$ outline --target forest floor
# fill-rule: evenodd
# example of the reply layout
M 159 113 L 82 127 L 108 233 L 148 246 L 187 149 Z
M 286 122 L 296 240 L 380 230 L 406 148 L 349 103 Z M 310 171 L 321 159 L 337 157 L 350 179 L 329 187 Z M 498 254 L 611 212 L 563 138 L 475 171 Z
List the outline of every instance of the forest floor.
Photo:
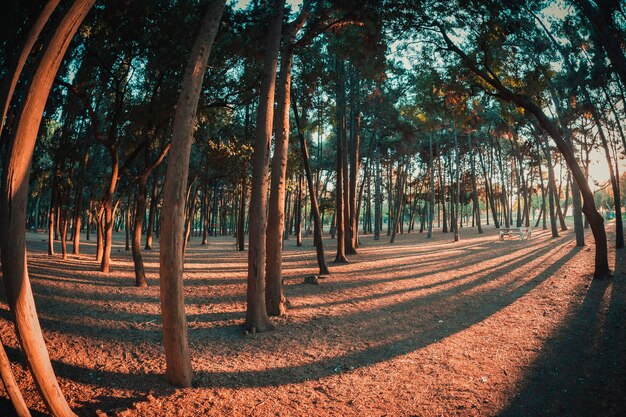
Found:
M 64 260 L 46 255 L 46 235 L 28 233 L 29 269 L 44 336 L 62 388 L 78 416 L 93 416 L 98 409 L 115 416 L 626 416 L 626 253 L 610 244 L 611 268 L 617 268 L 614 280 L 591 280 L 594 245 L 576 248 L 570 231 L 553 240 L 547 231 L 536 229 L 530 241 L 501 241 L 491 225 L 481 236 L 472 229 L 462 229 L 460 242 L 452 242 L 452 235 L 436 232 L 433 240 L 420 233 L 402 234 L 392 246 L 384 235 L 378 243 L 369 235 L 363 236 L 360 251 L 347 265 L 330 265 L 332 274 L 318 286 L 303 283 L 304 276 L 317 272 L 311 238 L 296 248 L 294 239 L 287 240 L 284 261 L 285 290 L 290 306 L 287 317 L 276 319 L 276 330 L 248 336 L 241 335 L 245 309 L 246 252 L 236 252 L 233 238 L 212 238 L 208 247 L 193 239 L 188 249 L 185 276 L 185 293 L 195 379 L 192 389 L 174 389 L 163 380 L 165 361 L 162 347 L 158 283 L 158 250 L 144 252 L 150 288 L 135 289 L 130 254 L 124 250 L 122 234 L 116 236 L 111 274 L 97 272 L 93 241 L 81 244 L 86 254 Z M 34 417 L 44 410 L 29 375 L 24 370 L 5 302 L 0 303 L 0 332 Z M 0 401 L 0 415 L 10 415 L 7 399 Z M 327 258 L 334 259 L 333 242 L 327 241 Z

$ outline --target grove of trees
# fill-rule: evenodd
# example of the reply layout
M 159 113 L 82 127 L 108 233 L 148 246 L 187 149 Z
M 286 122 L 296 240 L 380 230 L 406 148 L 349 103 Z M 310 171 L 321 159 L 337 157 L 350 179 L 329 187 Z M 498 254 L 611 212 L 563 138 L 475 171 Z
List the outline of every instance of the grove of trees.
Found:
M 289 308 L 283 292 L 282 241 L 313 236 L 320 276 L 332 274 L 334 264 L 352 262 L 364 235 L 393 243 L 400 233 L 448 233 L 454 242 L 492 227 L 543 227 L 555 236 L 573 225 L 577 246 L 585 245 L 585 228 L 590 228 L 595 250 L 594 279 L 610 279 L 605 213 L 615 214 L 615 249 L 624 247 L 622 208 L 624 204 L 626 140 L 626 4 L 617 0 L 512 1 L 304 0 L 296 5 L 282 0 L 254 0 L 243 6 L 223 0 L 112 0 L 28 0 L 3 4 L 0 46 L 1 159 L 0 247 L 5 294 L 25 360 L 48 411 L 54 416 L 74 416 L 57 382 L 42 334 L 29 281 L 25 230 L 46 232 L 50 257 L 81 253 L 81 239 L 96 240 L 100 271 L 106 274 L 117 268 L 112 249 L 114 231 L 126 231 L 126 249 L 132 251 L 135 275 L 128 278 L 128 286 L 148 286 L 142 255 L 159 240 L 159 279 L 167 380 L 175 386 L 190 387 L 193 379 L 184 300 L 184 264 L 187 241 L 196 236 L 209 246 L 213 236 L 234 236 L 234 250 L 249 251 L 244 332 L 248 334 L 274 329 L 272 317 L 284 315 Z M 0 349 L 0 375 L 19 417 L 29 415 L 4 349 Z M 595 160 L 608 172 L 608 183 L 590 187 Z M 62 254 L 54 254 L 54 240 L 61 240 Z M 334 254 L 324 243 L 329 237 L 335 240 Z

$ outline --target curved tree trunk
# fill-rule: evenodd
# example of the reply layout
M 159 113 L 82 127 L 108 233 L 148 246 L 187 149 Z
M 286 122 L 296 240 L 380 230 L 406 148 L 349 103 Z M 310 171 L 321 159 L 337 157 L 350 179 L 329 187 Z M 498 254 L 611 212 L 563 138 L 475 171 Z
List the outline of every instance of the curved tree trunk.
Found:
M 19 54 L 10 65 L 6 74 L 0 85 L 0 105 L 2 108 L 2 114 L 0 120 L 0 137 L 3 130 L 6 117 L 14 91 L 28 57 L 35 43 L 44 27 L 52 14 L 60 2 L 60 0 L 48 0 L 42 11 L 31 27 L 24 39 L 24 42 L 20 50 Z
M 74 416 L 58 384 L 44 341 L 38 319 L 27 270 L 25 235 L 26 207 L 28 195 L 29 169 L 45 105 L 55 76 L 74 34 L 93 4 L 95 0 L 76 0 L 68 10 L 58 25 L 52 37 L 46 46 L 20 110 L 15 135 L 8 145 L 5 169 L 2 175 L 2 189 L 0 205 L 0 234 L 11 238 L 0 239 L 3 279 L 5 286 L 7 299 L 26 361 L 31 371 L 35 383 L 51 415 L 57 417 Z
M 30 410 L 29 410 L 25 402 L 12 370 L 11 364 L 1 341 L 0 342 L 0 375 L 6 391 L 18 417 L 31 417 Z
M 534 116 L 539 124 L 550 136 L 565 159 L 568 166 L 581 191 L 583 202 L 582 210 L 586 217 L 592 230 L 596 246 L 594 268 L 594 278 L 603 279 L 611 276 L 608 260 L 608 248 L 606 232 L 603 218 L 595 207 L 594 197 L 583 173 L 572 151 L 562 136 L 559 128 L 548 117 L 541 108 L 527 96 L 515 93 L 502 84 L 500 80 L 480 69 L 474 61 L 453 43 L 444 30 L 440 28 L 445 41 L 449 49 L 461 57 L 471 71 L 484 80 L 496 90 L 502 99 L 513 103 L 517 106 L 524 109 Z M 582 2 L 587 0 L 578 0 Z
M 190 387 L 193 375 L 187 333 L 183 288 L 183 238 L 185 207 L 185 200 L 189 163 L 197 106 L 208 59 L 221 19 L 226 0 L 213 0 L 208 6 L 197 35 L 185 71 L 174 120 L 169 161 L 163 187 L 163 204 L 161 218 L 160 245 L 160 297 L 163 326 L 163 337 L 166 361 L 166 378 L 173 386 Z

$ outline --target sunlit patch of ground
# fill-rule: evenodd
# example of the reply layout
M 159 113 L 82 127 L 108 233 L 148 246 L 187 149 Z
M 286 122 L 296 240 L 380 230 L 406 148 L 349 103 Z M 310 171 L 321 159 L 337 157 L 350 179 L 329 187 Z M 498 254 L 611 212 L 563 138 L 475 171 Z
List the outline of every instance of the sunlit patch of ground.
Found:
M 610 257 L 618 269 L 615 280 L 591 282 L 593 247 L 576 248 L 570 231 L 553 240 L 547 231 L 537 230 L 530 241 L 498 241 L 497 232 L 490 227 L 481 236 L 473 229 L 463 229 L 461 242 L 451 242 L 453 236 L 436 231 L 434 240 L 417 233 L 401 235 L 391 246 L 385 236 L 376 243 L 370 235 L 363 236 L 358 255 L 350 257 L 351 264 L 331 267 L 332 275 L 318 286 L 303 284 L 303 276 L 317 272 L 311 238 L 297 249 L 294 239 L 287 240 L 284 262 L 285 290 L 290 306 L 287 317 L 276 319 L 277 330 L 247 337 L 240 334 L 245 308 L 246 252 L 236 252 L 233 238 L 213 238 L 206 247 L 194 239 L 188 247 L 185 281 L 189 334 L 196 376 L 193 389 L 175 390 L 163 382 L 164 360 L 161 342 L 158 283 L 158 250 L 144 253 L 150 288 L 133 288 L 132 262 L 121 241 L 115 243 L 112 274 L 101 274 L 93 257 L 93 241 L 80 245 L 87 254 L 65 260 L 45 255 L 45 235 L 29 234 L 29 267 L 41 322 L 56 372 L 66 395 L 79 415 L 93 415 L 96 408 L 108 411 L 125 409 L 134 416 L 220 415 L 229 416 L 331 416 L 617 415 L 625 414 L 626 352 L 626 287 L 623 266 L 624 251 Z M 20 359 L 5 303 L 1 304 L 1 336 L 12 359 Z M 14 368 L 32 410 L 44 411 L 29 377 L 20 364 Z M 333 241 L 326 241 L 327 259 L 334 259 Z

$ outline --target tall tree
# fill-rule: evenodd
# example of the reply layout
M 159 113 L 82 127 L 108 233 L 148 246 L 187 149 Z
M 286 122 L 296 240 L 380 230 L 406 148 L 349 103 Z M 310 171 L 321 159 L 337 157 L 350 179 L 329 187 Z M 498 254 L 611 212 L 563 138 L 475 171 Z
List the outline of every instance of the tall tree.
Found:
M 56 417 L 74 416 L 57 382 L 43 338 L 31 289 L 27 266 L 25 236 L 26 210 L 30 169 L 31 161 L 44 108 L 54 79 L 72 38 L 93 4 L 95 0 L 75 0 L 57 25 L 52 36 L 46 45 L 42 56 L 31 80 L 26 94 L 21 103 L 15 133 L 8 144 L 5 166 L 2 175 L 2 191 L 0 197 L 0 233 L 7 238 L 0 239 L 3 278 L 7 299 L 26 361 L 31 371 L 33 378 L 50 414 Z
M 249 240 L 247 286 L 247 304 L 246 319 L 244 325 L 245 330 L 250 332 L 263 331 L 272 329 L 273 325 L 267 313 L 265 299 L 265 278 L 267 210 L 268 166 L 273 124 L 275 87 L 285 0 L 274 0 L 271 6 L 268 1 L 263 3 L 265 8 L 272 11 L 269 28 L 267 47 L 264 60 L 259 102 L 257 113 L 256 131 L 252 164 L 252 178 L 249 214 Z
M 160 296 L 163 326 L 163 337 L 166 361 L 166 377 L 171 384 L 182 387 L 191 387 L 193 373 L 187 335 L 187 325 L 184 306 L 183 279 L 184 260 L 183 259 L 185 208 L 189 163 L 196 113 L 206 67 L 213 43 L 218 30 L 225 5 L 225 0 L 212 0 L 207 7 L 185 70 L 174 119 L 169 160 L 163 188 L 163 205 L 161 215 L 160 251 L 159 257 L 160 263 Z
M 289 117 L 291 94 L 291 75 L 293 59 L 293 50 L 297 34 L 304 24 L 309 13 L 310 1 L 306 0 L 297 18 L 287 26 L 283 38 L 283 44 L 280 51 L 280 69 L 276 95 L 277 107 L 275 119 L 275 143 L 271 169 L 271 177 L 266 244 L 267 259 L 266 264 L 266 303 L 267 313 L 271 316 L 280 316 L 284 314 L 286 309 L 282 285 L 282 239 L 284 228 L 285 189 L 290 131 Z

